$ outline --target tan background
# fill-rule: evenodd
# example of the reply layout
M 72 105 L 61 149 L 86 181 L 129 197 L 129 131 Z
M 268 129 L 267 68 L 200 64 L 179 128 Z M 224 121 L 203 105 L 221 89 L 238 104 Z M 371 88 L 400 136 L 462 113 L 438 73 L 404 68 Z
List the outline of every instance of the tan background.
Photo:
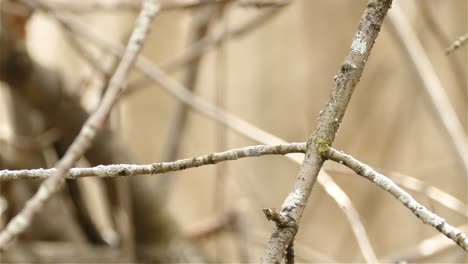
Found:
M 247 36 L 230 41 L 226 47 L 227 64 L 226 109 L 255 125 L 288 141 L 305 141 L 315 127 L 319 111 L 324 105 L 333 84 L 333 78 L 350 46 L 351 40 L 365 5 L 365 1 L 324 0 L 296 0 L 268 23 Z M 462 166 L 455 162 L 455 156 L 442 129 L 435 119 L 409 60 L 402 51 L 390 31 L 386 21 L 347 112 L 336 141 L 336 147 L 383 171 L 394 171 L 410 175 L 438 187 L 467 202 L 467 183 Z M 265 207 L 279 207 L 291 187 L 299 166 L 282 157 L 263 157 L 232 162 L 223 167 L 227 182 L 226 208 L 244 207 L 249 229 L 262 234 L 251 243 L 255 259 L 259 259 L 272 225 L 265 220 L 261 210 Z M 437 233 L 431 227 L 424 225 L 396 200 L 370 183 L 354 175 L 332 173 L 333 177 L 351 198 L 359 213 L 377 255 L 381 257 L 410 246 Z M 426 5 L 445 34 L 452 40 L 467 32 L 468 1 L 462 0 L 400 1 L 405 12 L 410 18 L 466 130 L 467 126 L 467 48 L 462 48 L 447 58 L 421 14 L 420 5 Z M 172 97 L 156 86 L 145 89 L 122 101 L 120 108 L 123 135 L 140 163 L 159 161 L 168 130 L 168 125 L 175 105 Z M 363 260 L 355 239 L 343 213 L 318 184 L 314 190 L 299 229 L 297 255 L 307 262 L 307 253 L 300 246 L 320 252 L 339 262 L 359 262 Z M 210 166 L 177 173 L 168 205 L 184 229 L 215 214 L 214 209 L 215 166 Z M 56 25 L 41 17 L 35 17 L 30 27 L 32 35 L 30 43 L 33 54 L 41 61 L 64 72 L 71 84 L 83 73 L 87 72 L 79 56 L 72 54 Z M 191 24 L 189 11 L 174 11 L 156 17 L 151 36 L 145 46 L 144 54 L 158 62 L 164 62 L 182 50 L 186 43 L 186 34 Z M 215 141 L 215 122 L 191 111 L 182 143 L 180 158 L 205 154 L 218 150 Z M 101 29 L 110 38 L 122 41 L 132 26 L 132 15 L 90 15 L 85 17 L 86 21 Z M 216 69 L 216 52 L 209 52 L 203 57 L 201 77 L 196 87 L 196 93 L 205 99 L 214 100 L 215 76 L 221 69 Z M 414 197 L 456 226 L 463 224 L 466 219 L 419 194 Z M 257 13 L 257 9 L 244 9 L 233 5 L 226 14 L 230 27 Z M 228 148 L 250 145 L 254 143 L 228 131 L 227 136 Z M 231 262 L 237 259 L 232 240 L 224 236 L 222 247 L 228 255 L 224 259 Z M 453 255 L 463 253 L 453 247 L 434 258 L 420 261 L 454 261 Z M 457 61 L 464 76 L 456 76 L 448 64 L 451 59 Z M 207 241 L 206 248 L 215 244 Z M 456 78 L 462 79 L 463 83 L 456 83 Z

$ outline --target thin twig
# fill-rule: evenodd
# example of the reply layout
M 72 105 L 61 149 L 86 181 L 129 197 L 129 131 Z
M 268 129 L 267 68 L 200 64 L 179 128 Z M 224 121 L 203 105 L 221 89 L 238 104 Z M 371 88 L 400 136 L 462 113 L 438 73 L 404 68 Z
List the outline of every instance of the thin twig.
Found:
M 214 82 L 215 106 L 224 110 L 226 105 L 227 77 L 227 53 L 226 42 L 222 42 L 218 47 L 215 54 Z M 221 213 L 226 210 L 225 206 L 226 200 L 226 182 L 227 164 L 221 164 L 215 167 L 215 177 L 213 186 L 213 211 L 216 212 Z M 227 139 L 227 131 L 226 127 L 219 123 L 215 122 L 215 132 L 214 143 L 216 151 L 226 149 L 228 144 Z M 225 15 L 227 12 L 227 5 L 220 5 L 215 12 L 214 26 L 218 25 L 223 31 L 227 31 L 227 18 Z M 214 243 L 214 261 L 219 262 L 222 260 L 223 252 L 221 240 L 217 237 L 213 239 L 212 243 Z
M 251 139 L 252 140 L 266 144 L 284 144 L 285 141 L 263 130 L 258 128 L 236 116 L 232 114 L 219 109 L 210 103 L 194 95 L 179 83 L 170 77 L 156 66 L 140 56 L 141 62 L 141 70 L 169 92 L 180 100 L 199 112 L 220 123 L 228 127 L 234 131 Z M 352 204 L 350 200 L 342 189 L 325 173 L 321 173 L 321 178 L 317 181 L 324 187 L 327 192 L 341 208 L 350 221 L 352 229 L 355 234 L 362 252 L 366 259 L 376 259 L 375 255 L 370 244 L 363 226 L 359 219 L 357 211 Z M 304 157 L 289 153 L 288 157 L 297 163 L 301 163 Z
M 337 162 L 343 164 L 362 176 L 376 184 L 380 187 L 388 192 L 396 198 L 426 224 L 431 225 L 444 235 L 452 240 L 456 243 L 463 249 L 468 252 L 468 239 L 461 231 L 447 223 L 445 220 L 427 209 L 419 203 L 409 194 L 402 189 L 387 177 L 379 173 L 367 165 L 357 160 L 351 156 L 338 151 L 330 147 L 325 153 L 327 158 Z
M 124 55 L 116 71 L 111 79 L 106 93 L 101 103 L 94 114 L 92 114 L 83 126 L 79 134 L 60 161 L 56 165 L 56 170 L 53 175 L 42 184 L 34 196 L 27 202 L 25 206 L 8 224 L 0 233 L 0 249 L 4 249 L 12 240 L 28 228 L 36 214 L 42 210 L 46 203 L 64 184 L 64 177 L 66 173 L 81 157 L 91 145 L 94 138 L 104 125 L 108 117 L 113 106 L 117 100 L 123 88 L 122 84 L 133 65 L 141 49 L 153 18 L 159 10 L 159 6 L 155 4 L 152 0 L 144 0 L 141 12 L 137 20 Z M 34 1 L 29 3 L 35 5 Z
M 416 245 L 392 253 L 382 258 L 381 261 L 383 263 L 401 263 L 403 260 L 407 263 L 413 262 L 414 263 L 420 262 L 420 259 L 427 258 L 451 247 L 456 245 L 449 240 L 441 233 L 429 238 L 422 241 Z M 468 230 L 468 225 L 458 226 L 457 229 L 462 230 Z
M 171 161 L 177 159 L 183 135 L 187 121 L 188 113 L 188 106 L 182 102 L 177 101 L 168 129 L 167 136 L 162 150 L 161 159 L 163 161 Z M 207 6 L 193 14 L 193 19 L 190 24 L 189 37 L 189 44 L 196 42 L 203 38 L 207 33 L 209 29 L 212 16 L 217 6 Z M 201 61 L 201 56 L 187 65 L 183 83 L 190 91 L 194 91 L 198 80 Z M 163 202 L 168 200 L 172 184 L 176 179 L 175 174 L 164 174 L 157 182 L 157 187 Z M 128 89 L 129 93 L 124 93 L 124 97 L 137 89 Z M 145 81 L 147 81 L 147 77 L 145 75 Z
M 416 33 L 398 3 L 394 3 L 394 7 L 389 15 L 389 21 L 402 47 L 407 54 L 421 81 L 426 95 L 438 120 L 448 137 L 450 144 L 454 151 L 457 159 L 462 166 L 464 171 L 465 177 L 468 177 L 468 161 L 466 135 L 454 109 L 453 108 L 444 88 L 419 40 Z
M 456 212 L 463 216 L 468 217 L 468 205 L 463 202 L 452 195 L 436 187 L 418 179 L 410 176 L 399 173 L 393 172 L 388 172 L 388 173 L 384 171 L 384 174 L 388 175 L 395 183 L 405 188 L 413 191 L 418 192 L 426 196 L 431 199 L 431 200 L 440 204 L 443 206 Z M 325 170 L 330 173 L 351 174 L 353 173 L 340 168 L 329 168 L 325 165 Z
M 388 175 L 398 184 L 408 189 L 419 192 L 425 195 L 434 201 L 468 218 L 468 206 L 460 200 L 448 193 L 434 186 L 428 184 L 416 178 L 401 174 L 402 173 L 390 173 L 386 175 Z
M 437 43 L 441 49 L 445 49 L 447 44 L 451 42 L 451 38 L 447 34 L 442 26 L 446 24 L 439 19 L 439 14 L 435 15 L 431 12 L 431 8 L 437 6 L 431 2 L 422 0 L 415 2 L 417 6 L 426 25 L 425 24 L 424 28 L 429 30 L 437 41 Z M 462 58 L 455 56 L 450 56 L 447 60 L 448 65 L 449 69 L 447 69 L 451 75 L 451 77 L 448 77 L 455 80 L 462 102 L 467 102 L 468 98 L 467 81 L 465 64 L 466 66 L 466 61 L 460 59 Z
M 101 76 L 107 76 L 107 72 L 108 72 L 102 62 L 97 59 L 88 48 L 83 45 L 78 40 L 76 35 L 72 34 L 73 33 L 69 31 L 65 31 L 64 34 L 66 38 L 67 41 L 76 54 L 79 54 L 80 58 L 84 61 L 92 68 L 94 73 L 95 72 Z
M 194 95 L 185 87 L 172 78 L 147 58 L 140 56 L 135 65 L 147 76 L 156 82 L 163 88 L 179 100 L 183 102 L 202 114 L 222 124 L 236 132 L 254 141 L 266 144 L 286 144 L 286 141 L 259 128 L 232 114 L 216 108 L 213 104 Z M 321 172 L 318 181 L 320 184 L 339 206 L 346 216 L 356 237 L 361 251 L 367 260 L 376 259 L 363 225 L 359 218 L 359 214 L 349 198 L 346 194 L 333 180 L 327 173 Z M 121 58 L 123 50 L 121 46 L 114 44 L 102 37 L 100 33 L 87 25 L 69 15 L 63 13 L 58 13 L 48 8 L 42 8 L 42 10 L 51 14 L 61 23 L 65 26 L 69 27 L 77 33 L 117 56 Z M 299 154 L 288 154 L 287 157 L 296 163 L 301 164 L 303 156 Z
M 464 45 L 468 42 L 468 34 L 466 34 L 461 36 L 448 47 L 445 52 L 446 52 L 447 55 L 451 53 Z
M 222 42 L 219 46 L 216 52 L 214 75 L 215 81 L 215 105 L 221 109 L 226 109 L 226 95 L 228 82 L 227 79 L 227 70 L 228 60 L 226 42 Z M 220 213 L 224 210 L 226 185 L 226 166 L 221 165 L 216 167 L 215 172 L 214 193 L 213 197 L 214 197 L 213 209 Z M 219 123 L 215 123 L 215 147 L 217 151 L 227 148 L 228 143 L 227 140 L 227 132 L 226 127 Z M 216 12 L 216 19 L 220 27 L 225 31 L 227 31 L 226 5 L 222 5 Z
M 238 4 L 242 7 L 252 7 L 261 8 L 275 6 L 275 7 L 280 6 L 284 6 L 289 4 L 293 1 L 291 0 L 243 0 Z
M 0 132 L 0 144 L 4 143 L 12 146 L 19 149 L 26 150 L 33 150 L 31 149 L 38 150 L 43 149 L 51 145 L 57 141 L 60 137 L 60 132 L 56 129 L 51 129 L 36 136 L 32 137 L 16 135 L 10 139 L 7 135 L 3 135 Z
M 376 260 L 376 255 L 370 242 L 363 224 L 361 220 L 358 212 L 351 200 L 346 193 L 332 178 L 329 174 L 322 170 L 319 174 L 318 178 L 318 182 L 324 189 L 329 196 L 333 198 L 340 208 L 344 213 L 351 227 L 352 232 L 353 232 L 364 259 L 369 260 Z M 297 163 L 300 165 L 302 160 L 298 160 Z
M 185 66 L 189 65 L 197 59 L 211 48 L 228 40 L 238 38 L 246 35 L 266 22 L 279 13 L 282 8 L 270 8 L 261 11 L 253 17 L 244 21 L 240 24 L 232 29 L 224 31 L 215 31 L 208 34 L 203 38 L 194 43 L 188 48 L 172 58 L 168 61 L 161 64 L 160 67 L 166 71 L 171 72 Z M 144 87 L 148 82 L 147 78 L 150 77 L 146 75 L 135 79 L 128 86 L 135 87 L 125 92 L 125 96 L 129 95 L 141 89 L 140 87 Z
M 131 176 L 148 174 L 153 175 L 173 171 L 185 170 L 185 169 L 215 164 L 226 161 L 249 157 L 257 157 L 265 155 L 285 155 L 291 153 L 304 153 L 306 148 L 306 142 L 302 143 L 293 143 L 277 145 L 258 145 L 234 149 L 227 151 L 215 153 L 197 157 L 170 162 L 163 162 L 144 165 L 121 164 L 113 165 L 104 165 L 88 168 L 73 168 L 64 174 L 65 178 L 72 179 L 95 176 L 100 177 L 112 177 Z M 0 171 L 0 180 L 35 179 L 45 179 L 49 178 L 57 172 L 57 169 L 54 168 L 50 169 L 14 170 L 4 170 Z
M 237 221 L 238 213 L 234 210 L 230 211 L 227 211 L 220 215 L 213 217 L 202 222 L 197 224 L 184 232 L 189 239 L 193 240 L 197 240 L 206 239 L 217 235 L 222 232 L 234 230 Z
M 282 206 L 281 213 L 285 215 L 299 223 L 306 205 L 321 169 L 325 160 L 323 156 L 324 146 L 331 146 L 336 136 L 338 129 L 355 88 L 360 79 L 371 50 L 377 37 L 386 14 L 391 5 L 392 0 L 375 0 L 368 3 L 361 18 L 357 31 L 353 39 L 350 50 L 343 63 L 339 73 L 335 78 L 336 84 L 333 88 L 328 102 L 324 109 L 320 113 L 318 125 L 316 130 L 308 140 L 308 149 L 300 170 L 298 174 L 292 191 L 285 200 Z M 276 226 L 273 231 L 262 258 L 262 263 L 280 263 L 284 256 L 284 250 L 294 238 L 296 234 L 295 230 L 288 228 L 281 228 Z M 377 263 L 375 255 L 366 255 L 366 262 Z
M 95 0 L 77 1 L 61 0 L 40 0 L 44 3 L 58 10 L 76 13 L 97 12 L 104 12 L 127 11 L 137 12 L 140 10 L 143 0 L 113 0 L 111 1 Z M 232 0 L 155 0 L 155 3 L 160 5 L 161 11 L 179 9 L 193 8 L 208 5 L 231 1 Z M 7 0 L 0 0 L 0 3 L 5 2 L 10 2 Z
M 211 33 L 196 43 L 195 43 L 188 49 L 177 55 L 169 61 L 160 65 L 160 66 L 169 71 L 178 68 L 182 65 L 184 65 L 196 58 L 202 54 L 207 51 L 212 47 L 218 45 L 223 42 L 232 38 L 240 37 L 247 34 L 252 30 L 263 24 L 268 21 L 270 21 L 272 17 L 279 13 L 282 8 L 269 8 L 260 12 L 255 16 L 251 19 L 243 21 L 241 24 L 232 30 L 222 31 L 215 31 Z

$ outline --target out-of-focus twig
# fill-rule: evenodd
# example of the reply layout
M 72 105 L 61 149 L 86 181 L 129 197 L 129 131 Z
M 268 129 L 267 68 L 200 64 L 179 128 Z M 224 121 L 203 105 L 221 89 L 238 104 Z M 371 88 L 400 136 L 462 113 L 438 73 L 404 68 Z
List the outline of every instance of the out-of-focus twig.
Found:
M 284 6 L 289 4 L 293 1 L 291 0 L 241 0 L 239 4 L 242 7 L 252 7 L 261 8 L 275 6 Z
M 416 178 L 401 174 L 402 173 L 391 173 L 386 174 L 393 179 L 396 183 L 408 189 L 419 192 L 425 195 L 434 201 L 468 218 L 468 206 L 460 200 L 448 193 L 443 191 L 436 187 L 428 184 Z
M 423 258 L 427 258 L 451 247 L 456 245 L 446 238 L 444 234 L 438 234 L 434 236 L 424 240 L 417 244 L 417 245 L 394 252 L 380 259 L 382 263 L 400 263 L 404 261 L 408 263 L 412 262 L 416 263 Z M 457 229 L 462 230 L 468 230 L 468 225 L 458 226 Z
M 442 26 L 444 23 L 437 18 L 439 17 L 431 12 L 431 8 L 436 6 L 435 4 L 424 0 L 419 0 L 417 5 L 426 24 L 425 26 L 432 34 L 437 41 L 437 43 L 441 49 L 445 49 L 447 44 L 451 42 L 451 38 L 447 35 Z M 448 58 L 448 64 L 452 77 L 456 82 L 459 92 L 462 96 L 463 102 L 467 102 L 466 101 L 468 97 L 467 92 L 467 82 L 465 70 L 465 61 L 461 60 L 456 56 L 451 56 Z
M 383 173 L 388 175 L 395 183 L 407 189 L 415 191 L 420 193 L 426 196 L 432 200 L 468 218 L 468 206 L 460 200 L 448 193 L 438 188 L 420 180 L 416 178 L 406 175 L 399 173 L 393 172 Z M 325 170 L 330 173 L 337 173 L 350 174 L 353 172 L 345 171 L 344 169 L 334 168 L 330 168 L 326 165 Z
M 293 187 L 293 191 L 289 193 L 282 205 L 281 213 L 290 220 L 299 223 L 315 183 L 325 160 L 324 153 L 324 146 L 331 146 L 335 138 L 354 90 L 362 75 L 363 70 L 379 32 L 386 14 L 392 5 L 392 0 L 375 0 L 368 3 L 363 13 L 357 30 L 352 41 L 351 47 L 335 79 L 335 85 L 332 89 L 328 102 L 320 114 L 317 128 L 308 141 L 308 149 Z M 284 250 L 293 240 L 296 234 L 296 229 L 276 225 L 268 242 L 262 258 L 263 263 L 281 262 L 285 254 Z M 376 263 L 377 259 L 373 251 L 364 251 L 364 256 L 367 262 Z
M 453 241 L 466 251 L 468 251 L 468 239 L 461 231 L 447 223 L 444 219 L 430 211 L 419 203 L 409 194 L 402 189 L 387 177 L 379 173 L 367 165 L 357 160 L 351 156 L 338 151 L 330 147 L 325 152 L 328 159 L 332 160 L 345 165 L 360 175 L 371 181 L 392 195 L 396 198 L 426 224 L 430 225 L 435 228 L 440 232 Z
M 230 231 L 234 229 L 237 221 L 237 213 L 234 211 L 228 211 L 218 216 L 208 219 L 191 227 L 185 231 L 187 237 L 193 240 L 197 240 L 204 239 L 211 237 L 220 233 L 224 231 Z
M 167 138 L 164 144 L 161 157 L 161 161 L 171 161 L 177 159 L 188 115 L 188 109 L 187 105 L 179 101 L 177 101 L 174 113 L 172 114 L 171 121 L 168 127 Z M 195 43 L 204 37 L 208 32 L 213 13 L 217 10 L 217 6 L 207 6 L 193 14 L 193 20 L 190 24 L 189 37 L 188 36 L 190 45 L 195 42 Z M 192 61 L 187 65 L 183 83 L 190 91 L 194 91 L 199 75 L 201 59 L 201 56 Z M 160 179 L 157 183 L 157 187 L 163 201 L 168 199 L 172 185 L 175 179 L 175 175 L 170 173 L 162 175 Z M 135 91 L 137 86 L 132 90 L 130 85 L 129 93 L 123 95 L 127 95 Z M 145 81 L 147 81 L 146 76 L 145 77 Z
M 18 135 L 14 135 L 14 137 L 10 139 L 0 133 L 0 144 L 4 143 L 9 144 L 16 148 L 25 150 L 30 149 L 42 149 L 52 144 L 57 141 L 60 137 L 60 132 L 56 129 L 51 129 L 44 132 L 37 136 L 33 137 L 24 136 Z
M 238 38 L 246 35 L 259 27 L 279 13 L 282 8 L 270 8 L 261 11 L 253 17 L 244 21 L 234 28 L 223 31 L 215 31 L 211 32 L 204 37 L 200 39 L 185 50 L 169 60 L 161 64 L 160 67 L 166 71 L 171 72 L 184 67 L 192 65 L 199 57 L 211 48 L 228 40 Z M 150 77 L 148 81 L 148 76 L 144 75 L 129 82 L 129 86 L 132 88 L 125 92 L 125 96 L 129 95 L 139 90 L 150 82 L 153 82 Z
M 62 11 L 78 13 L 89 12 L 103 12 L 128 11 L 137 12 L 140 10 L 143 0 L 114 0 L 110 1 L 100 0 L 72 1 L 66 0 L 40 0 L 45 4 Z M 231 1 L 233 0 L 155 0 L 155 3 L 160 5 L 161 11 L 167 10 L 182 9 L 198 7 L 225 2 Z M 6 4 L 4 5 L 10 9 L 16 9 L 21 10 L 21 7 L 10 0 L 0 0 L 0 5 Z
M 425 93 L 436 116 L 444 131 L 448 136 L 448 141 L 453 149 L 456 157 L 462 166 L 464 171 L 465 177 L 468 177 L 468 160 L 466 136 L 463 128 L 452 106 L 443 86 L 434 69 L 429 59 L 427 54 L 416 36 L 417 35 L 398 3 L 394 3 L 392 11 L 389 15 L 389 20 L 397 39 L 405 52 L 406 52 L 422 83 Z
M 445 52 L 446 52 L 447 55 L 451 53 L 464 45 L 468 42 L 468 34 L 466 34 L 461 36 L 448 47 Z
M 228 60 L 226 42 L 222 42 L 219 46 L 216 52 L 215 65 L 215 74 L 214 72 L 215 80 L 215 104 L 218 108 L 225 109 L 226 107 L 226 96 L 228 79 L 227 72 Z M 213 201 L 214 200 L 213 206 L 214 210 L 220 213 L 224 210 L 226 181 L 225 176 L 226 178 L 227 165 L 216 166 Z M 227 148 L 227 129 L 221 124 L 215 122 L 215 147 L 217 151 Z M 226 13 L 228 11 L 226 6 L 224 5 L 217 10 L 216 17 L 216 21 L 222 29 L 223 31 L 227 31 L 228 23 Z
M 164 68 L 164 69 L 170 71 L 179 67 L 186 64 L 208 50 L 213 46 L 218 45 L 222 42 L 232 38 L 240 37 L 250 32 L 259 26 L 268 21 L 282 10 L 282 8 L 271 8 L 261 11 L 255 16 L 251 19 L 244 21 L 238 26 L 232 30 L 220 31 L 215 31 L 209 34 L 198 42 L 193 44 L 190 48 L 177 55 L 169 61 L 160 65 Z
M 144 0 L 142 10 L 139 16 L 125 53 L 119 66 L 111 79 L 108 90 L 95 113 L 90 116 L 77 137 L 63 157 L 57 164 L 55 173 L 41 185 L 36 193 L 27 203 L 21 212 L 16 215 L 0 233 L 0 248 L 4 248 L 17 236 L 23 232 L 30 224 L 33 218 L 44 206 L 47 201 L 61 188 L 64 183 L 64 175 L 81 157 L 90 146 L 96 135 L 103 126 L 108 117 L 113 106 L 119 97 L 122 89 L 122 85 L 138 54 L 143 44 L 151 23 L 152 19 L 159 10 L 159 6 L 151 0 Z M 31 3 L 34 5 L 38 4 L 33 2 Z
M 163 88 L 178 99 L 200 113 L 228 127 L 234 131 L 254 141 L 266 144 L 286 144 L 286 141 L 259 128 L 232 114 L 217 108 L 212 104 L 194 95 L 185 87 L 173 79 L 148 59 L 142 56 L 137 59 L 136 65 L 144 74 L 159 84 Z M 373 259 L 374 253 L 362 223 L 360 220 L 356 209 L 347 195 L 333 180 L 327 173 L 321 172 L 318 181 L 345 214 L 350 222 L 352 230 L 355 235 L 361 250 L 367 259 Z M 55 12 L 49 9 L 43 9 L 51 14 L 59 21 L 73 30 L 77 33 L 98 45 L 103 49 L 110 52 L 116 56 L 121 57 L 123 52 L 123 47 L 114 44 L 110 42 L 90 27 L 69 15 Z M 287 157 L 296 163 L 300 164 L 303 160 L 303 156 L 299 154 L 288 154 Z

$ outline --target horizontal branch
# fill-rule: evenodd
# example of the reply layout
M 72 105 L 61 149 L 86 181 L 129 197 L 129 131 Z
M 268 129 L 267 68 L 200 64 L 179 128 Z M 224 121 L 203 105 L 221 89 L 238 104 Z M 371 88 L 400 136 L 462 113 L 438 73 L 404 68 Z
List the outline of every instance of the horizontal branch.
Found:
M 100 12 L 106 12 L 125 11 L 138 12 L 141 8 L 143 0 L 116 0 L 110 1 L 94 0 L 80 1 L 58 0 L 40 0 L 44 4 L 49 5 L 58 10 L 63 11 L 77 13 Z M 180 9 L 194 8 L 212 4 L 219 4 L 228 2 L 232 0 L 156 0 L 155 3 L 160 5 L 162 11 Z M 0 0 L 0 8 L 6 7 L 6 9 L 17 10 L 21 11 L 25 7 L 10 0 Z
M 387 177 L 379 173 L 367 165 L 357 160 L 351 156 L 329 147 L 325 154 L 328 159 L 335 161 L 348 167 L 360 175 L 371 181 L 394 196 L 396 198 L 426 224 L 431 225 L 453 241 L 466 251 L 468 251 L 468 240 L 465 234 L 463 233 L 455 227 L 449 224 L 442 218 L 432 212 L 416 201 L 410 194 L 406 192 L 391 180 Z
M 172 78 L 159 67 L 141 54 L 136 63 L 136 67 L 145 75 L 156 82 L 167 92 L 199 113 L 206 116 L 211 119 L 224 125 L 239 134 L 259 143 L 272 145 L 283 144 L 288 144 L 284 140 L 261 129 L 230 113 L 218 108 L 208 101 L 196 96 L 188 89 Z M 358 212 L 347 195 L 333 180 L 326 172 L 322 171 L 320 176 L 317 180 L 320 185 L 324 188 L 326 192 L 337 204 L 344 213 L 348 220 L 361 250 L 367 259 L 375 258 L 373 251 L 362 222 L 360 221 Z M 43 5 L 40 9 L 47 14 L 51 15 L 60 23 L 85 39 L 95 44 L 104 51 L 109 52 L 118 57 L 122 57 L 123 49 L 121 45 L 113 43 L 102 37 L 101 33 L 97 31 L 92 27 L 83 23 L 77 18 L 63 12 L 59 13 L 51 8 Z M 223 32 L 223 36 L 239 37 L 247 33 L 257 25 L 278 12 L 273 9 L 266 9 L 264 13 L 260 13 L 251 20 L 245 22 L 238 28 Z M 291 154 L 286 156 L 295 163 L 302 164 L 303 156 L 299 154 Z M 176 63 L 174 59 L 172 64 L 167 63 L 164 68 L 169 70 L 180 62 Z M 194 46 L 186 52 L 191 55 Z M 224 38 L 221 41 L 228 39 Z
M 127 176 L 144 175 L 148 174 L 152 175 L 174 171 L 185 170 L 185 169 L 215 164 L 220 162 L 249 157 L 255 157 L 267 155 L 283 155 L 291 153 L 304 153 L 306 149 L 306 142 L 301 143 L 294 143 L 275 145 L 258 145 L 234 149 L 227 151 L 205 155 L 193 158 L 179 160 L 171 162 L 163 162 L 144 165 L 123 164 L 107 165 L 103 165 L 87 168 L 73 168 L 68 171 L 65 176 L 68 179 L 74 179 L 84 177 L 90 177 L 94 176 L 101 177 L 114 177 Z M 0 181 L 20 179 L 45 179 L 56 173 L 56 169 L 34 169 L 30 170 L 0 170 Z

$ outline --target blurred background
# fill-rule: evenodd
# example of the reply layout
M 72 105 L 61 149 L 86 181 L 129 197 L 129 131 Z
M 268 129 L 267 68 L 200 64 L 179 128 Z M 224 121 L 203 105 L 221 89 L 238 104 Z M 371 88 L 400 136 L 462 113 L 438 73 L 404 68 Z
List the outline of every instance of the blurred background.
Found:
M 319 0 L 295 0 L 282 4 L 249 5 L 249 1 L 219 1 L 215 3 L 163 9 L 155 19 L 142 54 L 165 70 L 203 99 L 288 142 L 305 142 L 317 125 L 318 114 L 324 106 L 362 15 L 367 1 Z M 347 111 L 334 145 L 392 178 L 424 205 L 455 226 L 467 225 L 467 169 L 453 139 L 437 116 L 436 104 L 427 94 L 427 84 L 438 80 L 461 126 L 462 138 L 460 149 L 466 149 L 467 113 L 467 47 L 461 47 L 447 55 L 445 51 L 456 39 L 468 32 L 468 2 L 464 0 L 395 0 L 381 31 Z M 44 262 L 149 261 L 166 262 L 158 253 L 140 253 L 142 248 L 152 245 L 165 230 L 147 227 L 144 219 L 154 211 L 162 212 L 172 228 L 202 257 L 211 262 L 258 262 L 274 225 L 265 219 L 261 209 L 280 206 L 291 189 L 300 165 L 282 156 L 264 156 L 155 176 L 138 176 L 132 179 L 132 186 L 125 195 L 134 201 L 134 210 L 125 211 L 133 223 L 137 257 L 123 256 L 117 248 L 126 233 L 119 229 L 119 213 L 112 209 L 113 195 L 108 182 L 95 179 L 83 179 L 70 183 L 37 219 L 28 231 L 4 257 L 12 262 L 35 261 Z M 124 151 L 116 161 L 142 164 L 187 158 L 258 143 L 219 124 L 191 108 L 184 109 L 176 98 L 134 69 L 128 79 L 126 91 L 111 115 L 110 126 L 114 140 Z M 338 164 L 327 162 L 324 169 L 347 195 L 356 209 L 377 258 L 381 261 L 466 263 L 468 259 L 463 251 L 431 227 L 424 224 L 389 194 Z M 32 61 L 54 72 L 63 81 L 63 90 L 90 112 L 96 107 L 109 76 L 118 61 L 112 54 L 59 23 L 53 12 L 40 9 L 33 12 L 24 25 L 25 35 L 21 40 Z M 0 154 L 2 169 L 51 167 L 62 152 L 54 142 L 60 138 L 45 117 L 4 81 L 0 83 Z M 315 184 L 295 241 L 297 262 L 366 262 L 350 224 L 342 209 L 320 185 Z M 133 4 L 119 8 L 116 1 L 104 1 L 102 8 L 85 8 L 91 1 L 72 3 L 55 0 L 41 1 L 57 13 L 68 14 L 112 43 L 125 44 L 138 11 Z M 39 181 L 21 180 L 1 183 L 1 227 L 20 209 L 38 186 Z M 208 45 L 198 59 L 177 64 L 177 59 L 200 39 L 219 36 L 219 32 L 234 31 L 263 14 L 264 19 L 214 45 Z M 15 145 L 44 135 L 52 137 L 49 144 L 32 150 Z M 142 188 L 155 200 L 140 201 L 132 196 Z M 435 71 L 418 73 L 417 59 L 428 58 L 426 67 Z M 415 58 L 407 50 L 409 40 L 419 52 Z M 5 9 L 8 1 L 1 1 L 2 12 L 12 15 L 12 5 Z M 197 258 L 175 259 L 169 256 L 170 261 L 197 261 Z M 95 161 L 83 160 L 80 166 L 97 165 Z M 402 35 L 399 26 L 410 31 L 410 36 Z M 164 252 L 184 255 L 164 248 Z

